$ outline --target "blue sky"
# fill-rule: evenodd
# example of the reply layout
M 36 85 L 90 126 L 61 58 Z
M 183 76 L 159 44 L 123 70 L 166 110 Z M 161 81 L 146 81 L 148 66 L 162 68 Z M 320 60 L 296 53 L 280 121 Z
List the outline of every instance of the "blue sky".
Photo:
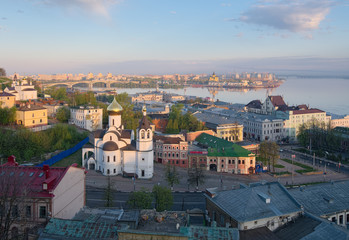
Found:
M 0 7 L 0 66 L 5 68 L 8 73 L 18 72 L 24 74 L 75 72 L 76 73 L 98 72 L 120 74 L 207 73 L 214 71 L 221 73 L 248 71 L 270 71 L 278 73 L 298 72 L 349 74 L 349 0 L 294 0 L 290 1 L 278 0 L 182 0 L 2 0 Z

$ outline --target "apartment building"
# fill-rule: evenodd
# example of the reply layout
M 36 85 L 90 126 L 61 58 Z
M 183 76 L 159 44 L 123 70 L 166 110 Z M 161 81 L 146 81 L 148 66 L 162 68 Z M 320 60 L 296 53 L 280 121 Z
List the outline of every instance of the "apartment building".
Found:
M 69 122 L 69 124 L 73 124 L 77 126 L 87 130 L 92 131 L 99 129 L 102 129 L 103 111 L 103 109 L 90 106 L 81 106 L 79 107 L 74 107 L 70 109 L 71 116 Z

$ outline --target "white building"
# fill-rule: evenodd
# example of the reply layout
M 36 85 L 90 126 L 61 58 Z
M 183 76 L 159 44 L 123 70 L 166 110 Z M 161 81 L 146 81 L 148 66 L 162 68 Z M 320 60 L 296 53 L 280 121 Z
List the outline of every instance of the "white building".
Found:
M 137 129 L 137 138 L 135 139 L 133 130 L 127 130 L 123 128 L 121 116 L 123 109 L 116 101 L 114 97 L 113 101 L 107 108 L 109 116 L 109 127 L 105 130 L 98 130 L 93 133 L 90 138 L 91 145 L 84 145 L 82 152 L 82 165 L 90 169 L 101 171 L 104 176 L 117 175 L 121 174 L 125 176 L 131 176 L 136 175 L 136 177 L 147 179 L 153 177 L 153 133 L 151 129 L 150 123 L 147 118 L 145 106 L 142 111 L 143 116 Z
M 11 85 L 11 87 L 6 87 L 4 90 L 4 92 L 10 93 L 16 96 L 16 101 L 20 101 L 33 100 L 37 99 L 37 91 L 32 84 L 31 81 L 27 81 L 25 78 L 22 80 L 17 80 L 17 78 L 15 77 Z
M 85 107 L 81 106 L 77 108 L 71 108 L 70 111 L 70 118 L 69 123 L 88 130 L 93 131 L 98 129 L 102 129 L 103 112 L 103 108 L 96 108 L 91 106 Z

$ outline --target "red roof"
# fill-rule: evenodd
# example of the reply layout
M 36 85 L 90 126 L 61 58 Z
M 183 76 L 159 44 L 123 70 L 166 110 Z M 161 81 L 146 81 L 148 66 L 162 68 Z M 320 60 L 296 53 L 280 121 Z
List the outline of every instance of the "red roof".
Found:
M 282 97 L 283 96 L 269 96 L 270 99 L 274 107 L 286 106 L 284 105 L 286 105 Z
M 324 113 L 324 111 L 317 109 L 308 109 L 304 110 L 294 110 L 293 113 L 295 115 L 300 114 L 304 114 L 319 113 Z
M 1 165 L 0 174 L 0 182 L 7 182 L 6 187 L 4 184 L 0 184 L 0 196 L 5 193 L 9 195 L 15 194 L 21 196 L 27 197 L 44 198 L 52 198 L 53 196 L 52 192 L 58 185 L 62 179 L 69 168 L 74 166 L 64 167 L 58 167 L 50 168 L 47 164 L 42 167 L 28 166 L 18 166 L 18 163 L 14 161 L 14 157 L 12 155 L 5 164 Z

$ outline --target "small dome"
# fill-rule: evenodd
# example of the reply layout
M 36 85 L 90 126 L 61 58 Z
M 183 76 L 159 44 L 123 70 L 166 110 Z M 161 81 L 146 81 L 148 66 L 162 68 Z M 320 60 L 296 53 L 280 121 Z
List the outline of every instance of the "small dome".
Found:
M 106 142 L 103 146 L 103 150 L 106 151 L 114 151 L 118 150 L 118 146 L 115 142 L 111 141 Z
M 109 105 L 107 109 L 108 113 L 121 113 L 119 112 L 123 111 L 123 109 L 121 105 L 116 101 L 115 97 L 114 96 L 113 102 Z

